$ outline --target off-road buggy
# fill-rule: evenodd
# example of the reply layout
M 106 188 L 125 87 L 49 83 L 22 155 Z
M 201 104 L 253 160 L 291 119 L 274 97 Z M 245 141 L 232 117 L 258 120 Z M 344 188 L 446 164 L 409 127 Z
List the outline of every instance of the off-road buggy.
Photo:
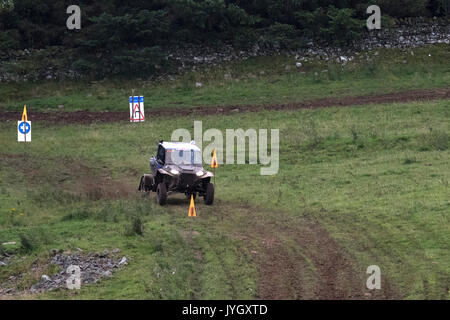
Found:
M 156 157 L 150 158 L 150 164 L 151 174 L 142 175 L 139 187 L 139 191 L 147 193 L 152 191 L 157 193 L 157 202 L 161 205 L 165 205 L 167 200 L 167 195 L 171 193 L 184 193 L 189 199 L 191 195 L 203 197 L 206 205 L 212 205 L 214 200 L 214 186 L 211 182 L 214 173 L 204 170 L 202 163 L 202 157 L 201 150 L 193 143 L 166 142 L 160 141 Z

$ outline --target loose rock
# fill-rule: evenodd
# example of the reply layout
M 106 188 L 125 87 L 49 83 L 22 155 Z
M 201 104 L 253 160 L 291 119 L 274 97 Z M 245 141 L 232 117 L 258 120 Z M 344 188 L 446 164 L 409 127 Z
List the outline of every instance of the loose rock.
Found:
M 40 282 L 34 285 L 29 290 L 34 293 L 57 289 L 58 288 L 65 288 L 67 285 L 67 279 L 73 275 L 67 273 L 69 266 L 79 266 L 81 273 L 81 284 L 94 283 L 105 277 L 112 277 L 114 270 L 127 264 L 127 260 L 124 256 L 120 261 L 114 260 L 114 258 L 109 256 L 108 250 L 100 254 L 92 254 L 84 255 L 80 252 L 69 254 L 56 253 L 53 257 L 50 263 L 59 266 L 59 272 L 52 276 L 42 275 Z
M 119 263 L 118 265 L 120 266 L 123 265 L 127 265 L 128 263 L 126 257 L 123 257 Z
M 43 282 L 47 281 L 50 281 L 50 277 L 46 275 L 42 275 L 41 277 L 41 281 L 45 281 Z

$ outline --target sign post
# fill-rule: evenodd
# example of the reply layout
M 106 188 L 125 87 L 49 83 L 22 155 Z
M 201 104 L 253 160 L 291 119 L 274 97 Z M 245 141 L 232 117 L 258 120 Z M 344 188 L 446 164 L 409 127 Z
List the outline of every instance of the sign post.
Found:
M 144 105 L 144 97 L 142 96 L 134 96 L 134 89 L 132 95 L 132 96 L 129 97 L 130 117 L 130 122 L 144 122 L 145 120 Z
M 211 168 L 215 169 L 213 170 L 214 178 L 213 182 L 214 186 L 214 190 L 216 193 L 216 186 L 215 182 L 216 178 L 216 168 L 218 168 L 218 162 L 216 153 L 216 149 L 214 149 L 213 154 L 212 160 L 211 163 Z M 223 222 L 223 212 L 221 216 Z
M 214 169 L 214 187 L 215 185 L 215 177 L 216 175 L 215 170 L 217 167 L 218 169 L 218 162 L 216 154 L 216 149 L 214 149 L 213 154 L 211 165 L 212 166 L 210 167 Z
M 191 217 L 196 217 L 196 211 L 194 201 L 194 199 L 193 195 L 191 195 L 189 211 L 188 216 Z
M 18 121 L 18 142 L 31 142 L 31 121 L 28 121 L 27 114 L 26 106 L 24 106 L 24 108 L 21 121 Z
M 191 195 L 189 210 L 188 217 L 192 217 L 190 218 L 196 217 L 196 211 L 195 207 L 194 198 L 192 194 Z M 193 219 L 190 219 L 190 234 L 191 238 L 193 237 L 193 233 L 192 222 Z

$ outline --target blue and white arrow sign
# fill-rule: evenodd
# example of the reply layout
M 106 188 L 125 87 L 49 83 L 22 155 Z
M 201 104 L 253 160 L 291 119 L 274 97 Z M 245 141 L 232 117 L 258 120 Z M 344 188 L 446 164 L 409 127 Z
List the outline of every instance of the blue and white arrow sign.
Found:
M 22 120 L 18 122 L 18 141 L 21 142 L 31 142 L 31 121 L 28 121 L 27 117 L 26 106 L 24 106 L 24 110 L 22 116 Z

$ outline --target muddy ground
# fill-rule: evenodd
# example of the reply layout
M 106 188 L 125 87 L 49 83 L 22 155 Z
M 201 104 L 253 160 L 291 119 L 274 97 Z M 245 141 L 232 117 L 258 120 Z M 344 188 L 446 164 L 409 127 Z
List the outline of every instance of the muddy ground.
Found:
M 264 110 L 291 110 L 343 106 L 349 106 L 388 103 L 398 103 L 416 101 L 422 101 L 444 99 L 450 99 L 450 88 L 442 88 L 444 89 L 422 90 L 416 90 L 384 94 L 350 97 L 329 98 L 293 103 L 274 105 L 259 105 L 194 107 L 184 108 L 147 109 L 148 114 L 153 118 L 157 117 L 172 116 L 201 115 L 222 115 L 231 114 L 239 112 L 254 112 Z M 49 112 L 35 112 L 29 107 L 29 121 L 42 121 L 61 124 L 87 124 L 99 122 L 127 122 L 129 118 L 128 110 L 120 111 L 81 111 L 67 112 L 63 111 Z M 21 113 L 9 111 L 0 111 L 0 121 L 16 121 Z

